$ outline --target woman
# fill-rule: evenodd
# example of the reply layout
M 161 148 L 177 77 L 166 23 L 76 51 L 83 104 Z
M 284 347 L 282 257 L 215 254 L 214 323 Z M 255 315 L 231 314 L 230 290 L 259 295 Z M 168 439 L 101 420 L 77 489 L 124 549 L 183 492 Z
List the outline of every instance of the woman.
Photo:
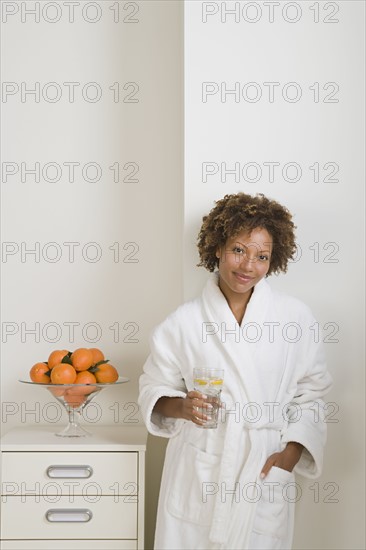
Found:
M 293 470 L 309 478 L 319 477 L 321 471 L 326 432 L 323 397 L 331 385 L 321 344 L 315 341 L 311 328 L 316 322 L 307 306 L 298 300 L 271 289 L 265 278 L 273 273 L 286 272 L 288 262 L 296 251 L 294 229 L 291 215 L 286 208 L 260 194 L 254 197 L 241 193 L 224 196 L 204 219 L 198 241 L 200 264 L 212 273 L 200 297 L 181 306 L 156 328 L 151 338 L 151 352 L 141 377 L 139 402 L 146 426 L 152 434 L 169 438 L 161 484 L 155 539 L 155 549 L 286 549 L 292 546 L 295 501 L 299 498 L 300 487 L 296 484 Z M 206 407 L 204 395 L 193 389 L 193 367 L 205 366 L 225 369 L 221 412 L 217 429 L 202 429 L 207 416 L 197 409 Z

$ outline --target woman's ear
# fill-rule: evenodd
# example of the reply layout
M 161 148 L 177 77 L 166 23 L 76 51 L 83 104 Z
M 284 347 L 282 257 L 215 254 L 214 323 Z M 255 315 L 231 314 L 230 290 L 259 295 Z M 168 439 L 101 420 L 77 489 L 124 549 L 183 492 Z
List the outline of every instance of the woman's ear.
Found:
M 221 255 L 221 251 L 220 248 L 217 248 L 216 251 L 215 256 L 216 254 L 216 258 L 220 259 Z

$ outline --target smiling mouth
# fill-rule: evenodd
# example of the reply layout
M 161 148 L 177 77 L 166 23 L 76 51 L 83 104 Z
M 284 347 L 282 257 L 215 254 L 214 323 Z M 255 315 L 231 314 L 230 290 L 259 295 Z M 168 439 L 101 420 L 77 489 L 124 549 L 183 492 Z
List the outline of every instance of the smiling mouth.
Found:
M 254 278 L 252 277 L 246 276 L 246 275 L 235 272 L 234 271 L 234 275 L 240 280 L 244 282 L 248 282 L 252 280 Z

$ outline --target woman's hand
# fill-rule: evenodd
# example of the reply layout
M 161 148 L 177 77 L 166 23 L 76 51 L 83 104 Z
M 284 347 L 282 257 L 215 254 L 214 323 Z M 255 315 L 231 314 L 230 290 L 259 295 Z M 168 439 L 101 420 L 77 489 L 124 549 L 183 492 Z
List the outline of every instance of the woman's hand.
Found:
M 297 463 L 300 459 L 302 452 L 303 448 L 304 448 L 302 444 L 295 442 L 288 442 L 286 448 L 282 452 L 278 452 L 271 455 L 267 460 L 265 464 L 262 469 L 260 477 L 263 478 L 268 474 L 272 466 L 275 466 L 288 471 L 291 472 Z
M 193 390 L 188 393 L 185 399 L 182 399 L 182 403 L 181 418 L 189 420 L 198 425 L 203 425 L 209 418 L 198 409 L 205 408 L 209 411 L 213 408 L 211 404 L 206 403 L 207 396 L 197 391 Z
M 185 398 L 177 397 L 163 397 L 158 400 L 154 408 L 154 411 L 159 413 L 166 417 L 179 418 L 191 421 L 198 425 L 203 425 L 208 418 L 207 416 L 203 414 L 197 409 L 202 408 L 207 408 L 208 412 L 212 407 L 212 405 L 205 402 L 207 398 L 205 395 L 197 391 L 190 391 Z

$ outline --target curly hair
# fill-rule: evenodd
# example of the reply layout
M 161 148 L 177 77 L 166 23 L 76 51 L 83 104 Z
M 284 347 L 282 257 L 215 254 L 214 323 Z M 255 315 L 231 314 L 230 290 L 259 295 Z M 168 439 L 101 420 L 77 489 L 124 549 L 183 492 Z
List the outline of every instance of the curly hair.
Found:
M 197 265 L 205 267 L 208 271 L 213 272 L 218 265 L 219 260 L 216 256 L 217 249 L 225 245 L 228 239 L 235 237 L 242 231 L 246 231 L 250 233 L 257 228 L 266 229 L 273 239 L 273 248 L 267 275 L 287 271 L 288 260 L 293 258 L 296 251 L 294 231 L 296 227 L 292 221 L 292 216 L 288 209 L 277 202 L 266 197 L 262 193 L 252 196 L 241 192 L 237 194 L 225 195 L 223 199 L 216 201 L 216 205 L 207 216 L 203 216 L 203 222 L 198 237 L 198 246 L 200 261 Z

